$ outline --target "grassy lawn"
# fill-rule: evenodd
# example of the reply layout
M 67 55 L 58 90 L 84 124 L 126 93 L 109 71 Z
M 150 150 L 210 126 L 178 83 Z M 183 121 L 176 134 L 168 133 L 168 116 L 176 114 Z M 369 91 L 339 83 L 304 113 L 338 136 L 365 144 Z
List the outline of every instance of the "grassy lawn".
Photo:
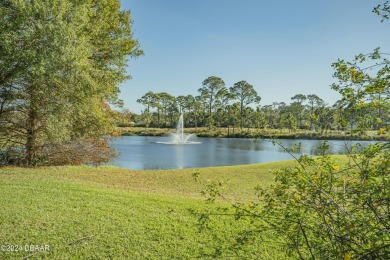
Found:
M 198 226 L 198 217 L 190 211 L 203 211 L 211 207 L 221 206 L 225 202 L 219 202 L 215 205 L 207 205 L 200 193 L 205 188 L 200 182 L 195 182 L 192 173 L 199 172 L 202 180 L 229 181 L 224 194 L 230 199 L 243 202 L 255 199 L 254 189 L 256 185 L 268 186 L 273 180 L 272 171 L 283 166 L 293 165 L 291 161 L 238 166 L 177 170 L 138 171 L 109 167 L 52 167 L 32 169 L 20 168 L 0 168 L 0 245 L 18 245 L 23 247 L 21 251 L 15 252 L 0 251 L 0 259 L 18 259 L 31 255 L 31 258 L 64 259 L 100 259 L 104 258 L 127 259 L 188 259 L 211 256 L 218 250 L 219 241 L 223 240 L 227 243 L 234 243 L 231 236 L 241 230 L 241 224 L 228 216 L 220 216 L 212 218 L 213 232 L 207 230 L 200 232 Z M 283 257 L 277 244 L 270 243 L 248 249 L 247 255 L 232 256 L 233 258 L 268 259 L 277 259 Z M 25 251 L 25 245 L 49 245 L 51 250 L 38 253 L 36 251 Z

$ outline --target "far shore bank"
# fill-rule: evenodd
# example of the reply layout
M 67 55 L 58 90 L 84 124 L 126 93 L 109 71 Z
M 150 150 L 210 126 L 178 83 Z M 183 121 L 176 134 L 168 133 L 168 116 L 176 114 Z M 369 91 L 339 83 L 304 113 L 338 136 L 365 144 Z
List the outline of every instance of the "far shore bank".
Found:
M 187 128 L 183 131 L 188 134 L 194 134 L 199 137 L 222 138 L 248 138 L 271 139 L 298 139 L 321 140 L 356 140 L 361 141 L 365 140 L 370 141 L 385 141 L 389 139 L 389 135 L 387 134 L 378 135 L 376 131 L 369 131 L 364 134 L 358 133 L 353 133 L 346 131 L 335 131 L 333 130 L 320 132 L 320 131 L 301 130 L 275 129 L 261 129 L 247 128 L 243 129 L 221 128 L 209 129 L 205 127 L 200 128 Z M 120 135 L 125 136 L 163 136 L 175 132 L 175 129 L 167 128 L 157 128 L 135 127 L 125 127 L 121 128 L 118 128 Z

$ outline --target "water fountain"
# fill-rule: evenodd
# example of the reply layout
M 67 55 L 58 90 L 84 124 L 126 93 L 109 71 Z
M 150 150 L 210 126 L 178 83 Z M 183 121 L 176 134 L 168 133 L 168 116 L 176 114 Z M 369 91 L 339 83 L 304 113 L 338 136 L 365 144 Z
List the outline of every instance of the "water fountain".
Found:
M 184 125 L 183 114 L 181 114 L 177 124 L 176 131 L 176 133 L 171 133 L 169 134 L 170 140 L 169 142 L 159 142 L 157 143 L 166 144 L 199 144 L 202 142 L 197 142 L 189 141 L 189 140 L 192 136 L 196 136 L 193 134 L 185 134 L 184 131 Z

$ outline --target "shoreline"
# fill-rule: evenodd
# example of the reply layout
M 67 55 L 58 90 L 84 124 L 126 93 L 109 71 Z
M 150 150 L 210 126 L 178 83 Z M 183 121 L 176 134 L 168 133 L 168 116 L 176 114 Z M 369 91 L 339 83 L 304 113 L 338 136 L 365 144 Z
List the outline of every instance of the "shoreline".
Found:
M 194 134 L 198 137 L 211 138 L 241 138 L 264 139 L 293 139 L 316 140 L 335 140 L 358 141 L 384 141 L 389 140 L 389 135 L 380 135 L 376 134 L 376 131 L 371 131 L 364 135 L 360 134 L 350 134 L 349 132 L 341 131 L 331 131 L 324 133 L 312 131 L 304 130 L 289 131 L 285 129 L 281 130 L 267 129 L 235 129 L 234 133 L 226 128 L 214 129 L 210 130 L 206 128 L 189 128 L 184 131 L 187 134 Z M 129 127 L 125 128 L 119 128 L 120 136 L 163 136 L 174 132 L 174 129 L 166 128 L 160 128 Z

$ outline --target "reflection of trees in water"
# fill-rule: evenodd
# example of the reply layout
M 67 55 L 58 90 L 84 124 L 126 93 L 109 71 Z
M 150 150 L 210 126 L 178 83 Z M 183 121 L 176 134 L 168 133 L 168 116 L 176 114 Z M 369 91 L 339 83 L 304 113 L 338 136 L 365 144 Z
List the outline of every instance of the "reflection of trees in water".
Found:
M 360 151 L 366 148 L 367 148 L 368 145 L 372 143 L 373 142 L 367 141 L 350 141 L 335 140 L 331 141 L 328 141 L 329 149 L 325 152 L 328 154 L 332 154 L 336 155 L 345 154 L 351 151 L 352 147 L 356 147 L 357 151 Z M 324 145 L 324 141 L 316 140 L 302 140 L 301 143 L 302 141 L 301 153 L 312 155 L 318 155 L 320 154 L 324 151 L 318 148 L 323 145 Z
M 247 139 L 240 139 L 236 140 L 228 139 L 229 144 L 228 142 L 227 148 L 232 149 L 243 150 L 247 150 L 258 151 L 265 150 L 266 147 L 264 145 L 262 141 Z
M 261 150 L 281 152 L 285 152 L 290 149 L 294 147 L 296 149 L 291 153 L 296 154 L 320 155 L 324 151 L 320 148 L 324 146 L 325 142 L 327 143 L 329 148 L 326 151 L 327 154 L 346 154 L 351 150 L 353 146 L 357 146 L 357 151 L 367 148 L 368 145 L 374 143 L 371 141 L 355 141 L 333 140 L 329 141 L 319 140 L 302 140 L 296 139 L 292 140 L 288 139 L 280 139 L 276 141 L 282 143 L 274 145 L 271 141 L 263 143 Z

